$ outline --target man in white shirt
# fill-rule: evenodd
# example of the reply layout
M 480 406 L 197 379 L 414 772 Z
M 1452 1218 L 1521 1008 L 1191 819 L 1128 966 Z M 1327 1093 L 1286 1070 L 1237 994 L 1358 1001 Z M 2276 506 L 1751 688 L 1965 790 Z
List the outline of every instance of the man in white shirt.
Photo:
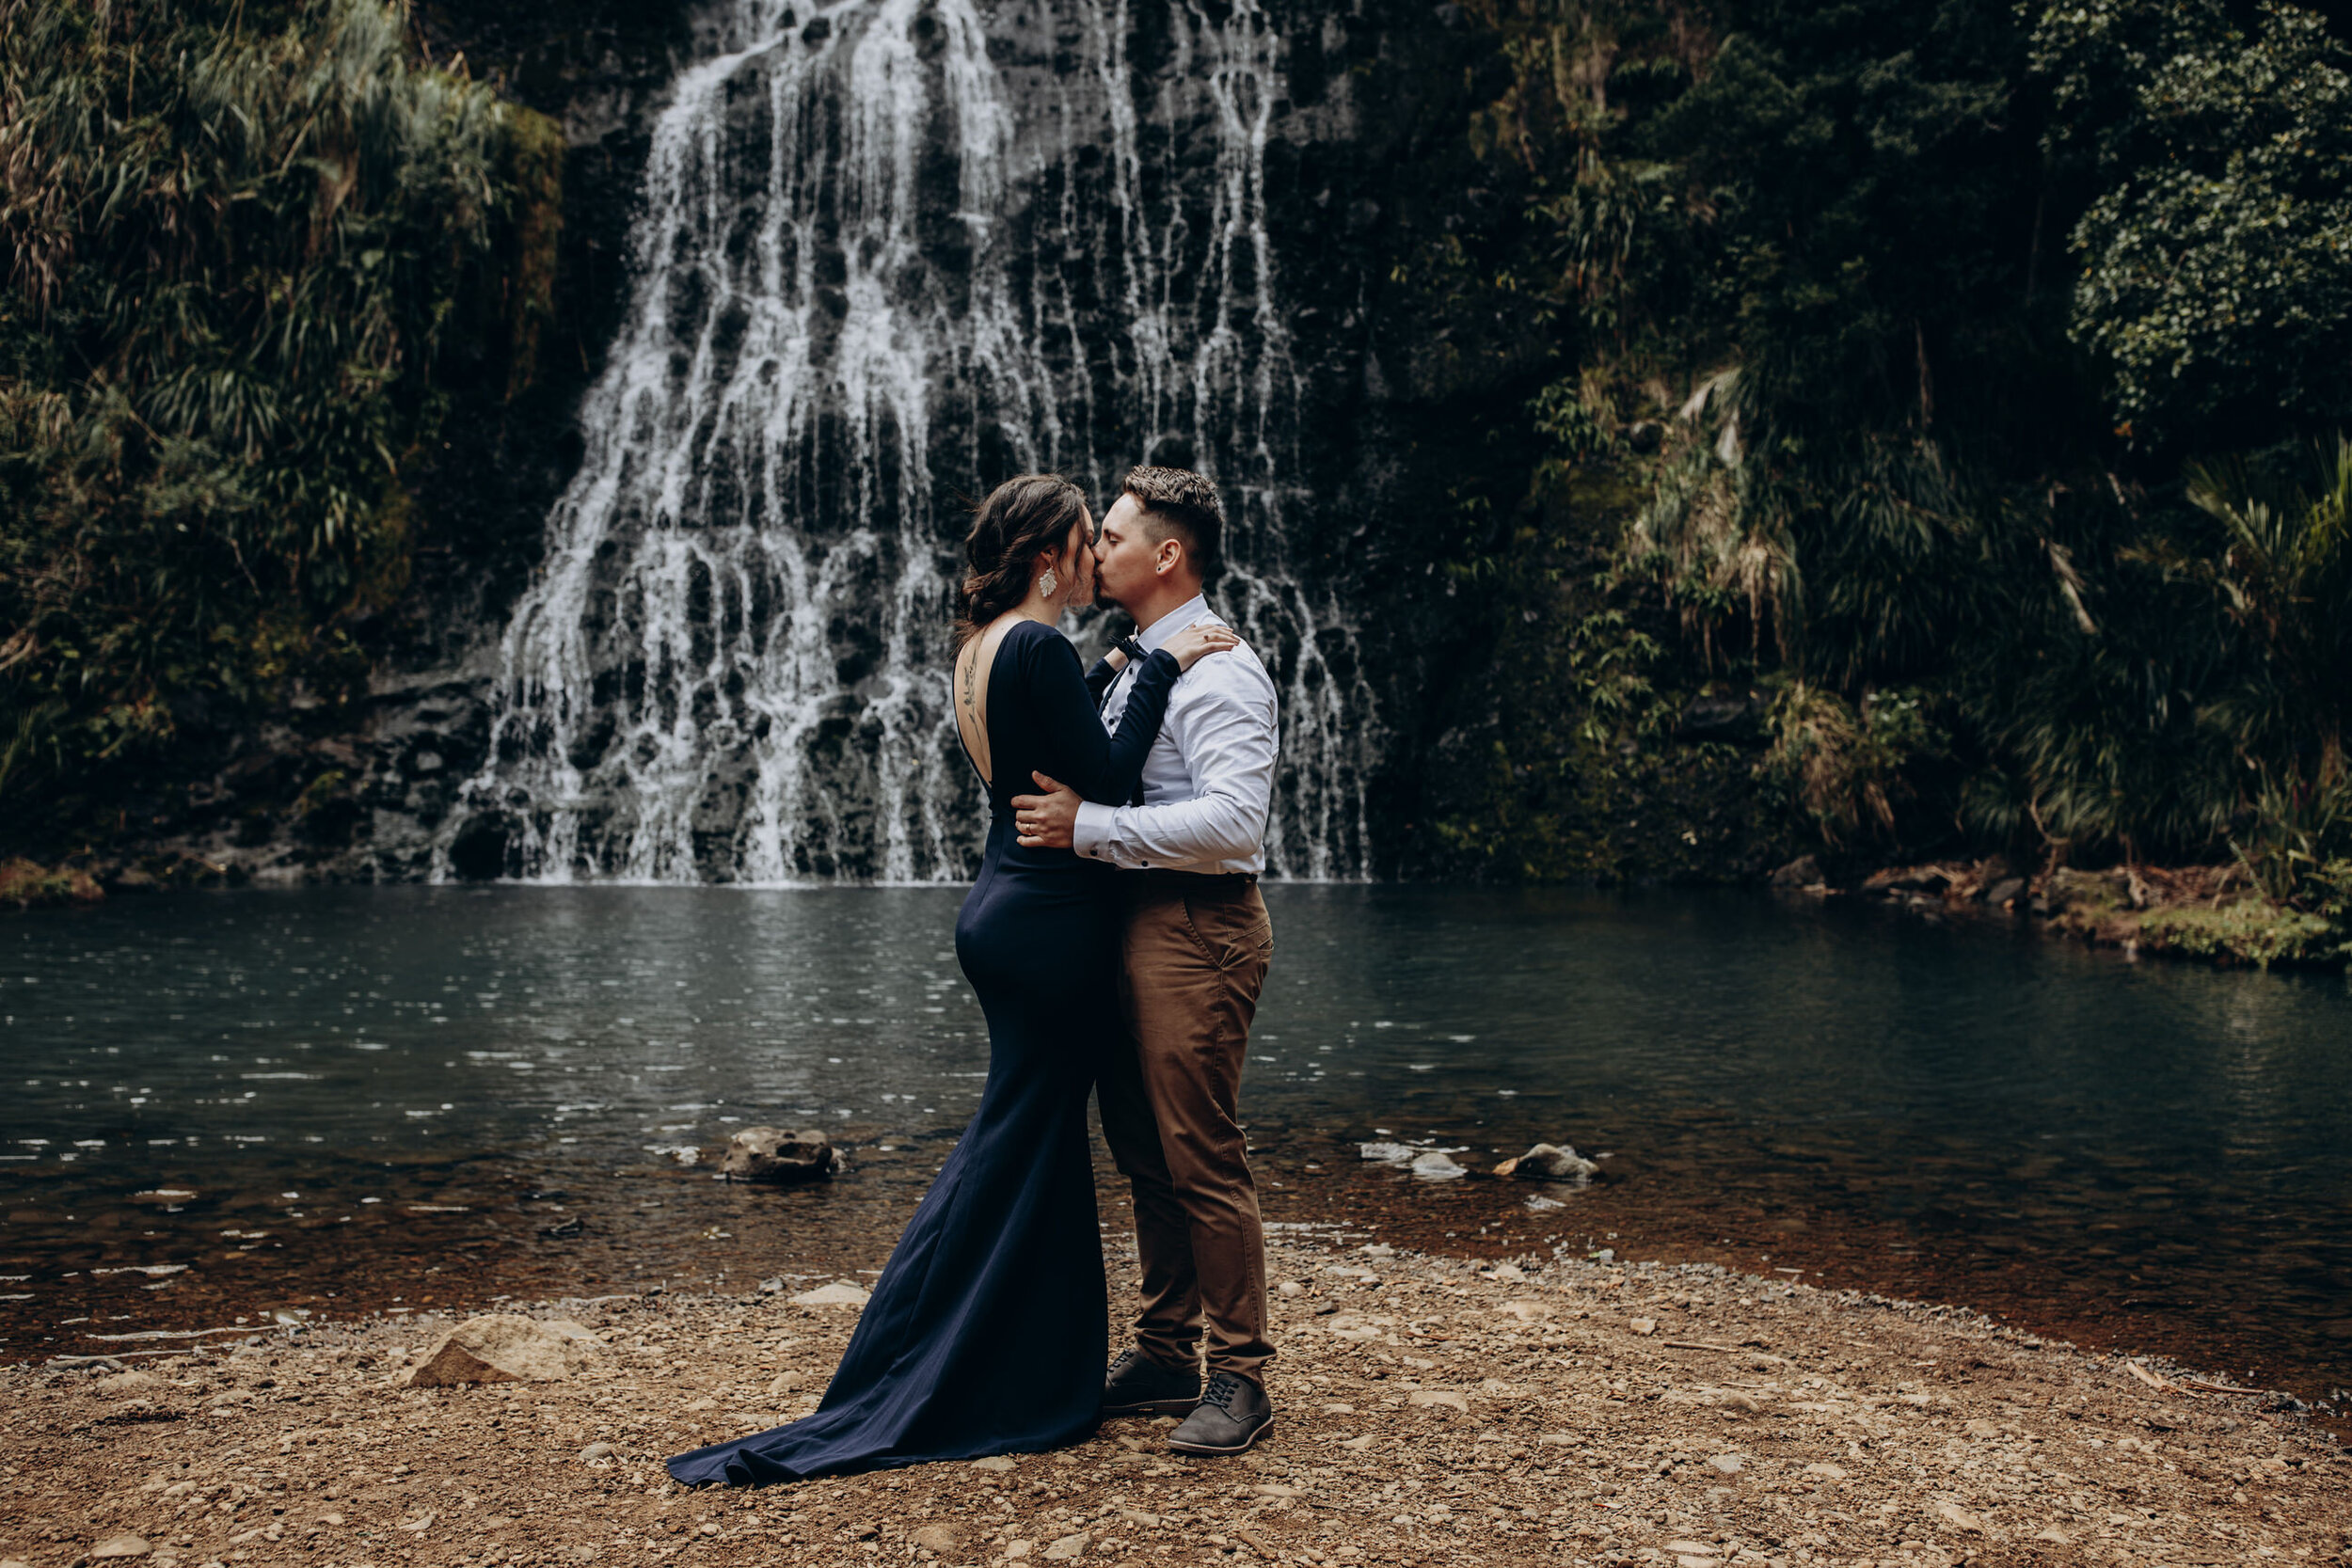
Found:
M 1022 845 L 1067 847 L 1119 867 L 1125 918 L 1121 997 L 1129 1038 L 1100 1072 L 1097 1088 L 1105 1136 L 1131 1186 L 1143 1279 L 1133 1348 L 1120 1352 L 1106 1376 L 1104 1414 L 1184 1413 L 1169 1446 L 1189 1454 L 1240 1453 L 1272 1424 L 1263 1370 L 1270 1359 L 1262 1224 L 1236 1105 L 1248 1033 L 1272 950 L 1271 924 L 1257 885 L 1272 800 L 1279 741 L 1276 686 L 1254 652 L 1245 644 L 1198 662 L 1176 682 L 1136 801 L 1124 807 L 1088 802 L 1040 774 L 1041 795 L 1013 798 Z M 1136 467 L 1103 522 L 1096 547 L 1098 599 L 1128 611 L 1141 629 L 1104 698 L 1103 721 L 1116 728 L 1136 661 L 1189 625 L 1223 622 L 1207 607 L 1202 583 L 1214 571 L 1224 522 L 1215 484 L 1188 469 Z M 1200 1376 L 1205 1325 L 1207 1383 Z

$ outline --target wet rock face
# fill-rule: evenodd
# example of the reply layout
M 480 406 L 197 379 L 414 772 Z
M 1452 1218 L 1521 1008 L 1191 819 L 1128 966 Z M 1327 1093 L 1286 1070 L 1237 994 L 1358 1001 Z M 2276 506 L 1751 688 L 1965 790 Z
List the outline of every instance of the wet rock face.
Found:
M 1352 625 L 1334 585 L 1300 580 L 1299 387 L 1267 184 L 1267 148 L 1284 98 L 1285 35 L 1256 5 L 1135 18 L 1095 0 L 984 12 L 963 0 L 903 0 L 834 12 L 821 29 L 749 3 L 723 15 L 717 55 L 684 71 L 651 140 L 631 301 L 609 364 L 581 410 L 584 460 L 548 519 L 544 562 L 501 639 L 488 762 L 458 789 L 435 871 L 462 877 L 488 861 L 478 816 L 498 816 L 505 875 L 668 880 L 951 879 L 966 874 L 979 835 L 978 789 L 959 753 L 940 673 L 961 522 L 955 500 L 1015 471 L 1066 471 L 1102 499 L 1140 457 L 1183 451 L 1223 482 L 1232 515 L 1220 600 L 1284 681 L 1290 758 L 1268 836 L 1278 868 L 1325 876 L 1366 869 L 1365 792 L 1379 705 L 1357 671 Z
M 964 518 L 960 499 L 1023 469 L 1067 472 L 1104 502 L 1137 460 L 1200 466 L 1220 479 L 1231 516 L 1218 607 L 1243 626 L 1281 686 L 1285 763 L 1269 842 L 1278 872 L 1346 877 L 1378 869 L 1383 772 L 1411 766 L 1392 726 L 1418 720 L 1414 665 L 1385 657 L 1401 627 L 1370 605 L 1400 402 L 1426 391 L 1381 366 L 1378 311 L 1401 155 L 1463 121 L 1414 84 L 1451 80 L 1460 43 L 1422 8 L 1263 1 L 1196 8 L 1061 0 L 1014 8 L 954 0 L 877 0 L 815 20 L 728 0 L 690 9 L 489 6 L 435 19 L 436 36 L 564 125 L 570 147 L 559 316 L 543 385 L 492 420 L 470 421 L 420 482 L 435 544 L 419 560 L 417 621 L 355 744 L 360 759 L 305 833 L 253 809 L 246 843 L 212 843 L 262 874 L 457 879 L 577 876 L 682 880 L 955 879 L 970 872 L 981 835 L 980 800 L 947 716 L 943 667 Z

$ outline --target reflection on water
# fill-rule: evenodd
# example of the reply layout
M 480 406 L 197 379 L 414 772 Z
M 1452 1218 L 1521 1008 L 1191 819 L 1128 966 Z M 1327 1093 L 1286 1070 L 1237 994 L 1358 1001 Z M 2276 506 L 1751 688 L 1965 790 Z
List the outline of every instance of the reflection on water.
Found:
M 1345 1217 L 1401 1238 L 1492 1250 L 1597 1243 L 1971 1302 L 2032 1324 L 2325 1386 L 2352 1370 L 2352 1159 L 2335 1134 L 2352 1109 L 2352 998 L 2344 982 L 2142 965 L 1981 932 L 1847 918 L 1742 896 L 1273 887 L 1278 945 L 1245 1093 L 1275 1215 L 1295 1221 Z M 85 1349 L 78 1337 L 304 1301 L 355 1305 L 721 1275 L 873 1266 L 978 1095 L 986 1036 L 951 955 L 952 890 L 393 889 L 160 896 L 0 926 L 0 1017 L 10 1094 L 0 1113 L 0 1354 Z M 1610 1154 L 1610 1181 L 1530 1210 L 1528 1184 L 1477 1180 L 1435 1186 L 1359 1164 L 1353 1143 L 1378 1136 L 1450 1148 L 1480 1168 L 1540 1137 Z M 694 1153 L 757 1121 L 827 1126 L 855 1151 L 850 1178 L 815 1193 L 750 1193 L 711 1183 Z

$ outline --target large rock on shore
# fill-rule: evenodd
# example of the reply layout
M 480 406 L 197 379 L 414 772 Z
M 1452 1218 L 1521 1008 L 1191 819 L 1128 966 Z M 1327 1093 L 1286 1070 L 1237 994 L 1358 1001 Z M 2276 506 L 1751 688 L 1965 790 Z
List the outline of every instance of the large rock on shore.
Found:
M 822 1131 L 789 1132 L 771 1127 L 755 1127 L 737 1132 L 730 1140 L 722 1164 L 722 1174 L 731 1180 L 771 1181 L 803 1181 L 829 1177 L 838 1170 L 841 1158 Z
M 584 1326 L 567 1320 L 537 1320 L 518 1315 L 494 1314 L 472 1317 L 442 1336 L 404 1379 L 408 1387 L 433 1387 L 472 1383 L 563 1381 L 581 1370 L 601 1352 L 601 1341 Z

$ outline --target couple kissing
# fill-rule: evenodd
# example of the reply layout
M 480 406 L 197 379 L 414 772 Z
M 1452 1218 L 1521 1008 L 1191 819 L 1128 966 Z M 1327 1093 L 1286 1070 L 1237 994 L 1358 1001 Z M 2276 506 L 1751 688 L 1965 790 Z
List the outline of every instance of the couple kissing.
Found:
M 1258 888 L 1278 752 L 1277 690 L 1260 659 L 1207 606 L 1224 525 L 1215 483 L 1189 470 L 1147 467 L 1132 469 L 1099 527 L 1077 486 L 1051 475 L 1005 482 L 978 505 L 967 540 L 951 684 L 958 732 L 991 804 L 985 855 L 957 923 L 956 952 L 989 1024 L 990 1065 L 978 1109 L 898 1242 L 817 1413 L 788 1425 L 672 1457 L 670 1473 L 687 1484 L 758 1484 L 1064 1446 L 1090 1436 L 1104 1416 L 1181 1415 L 1168 1445 L 1191 1455 L 1241 1453 L 1272 1424 L 1262 1222 L 1236 1106 L 1248 1031 L 1271 954 L 1271 926 Z M 1089 1090 L 1132 1198 L 1142 1278 L 1131 1341 L 1107 1367 L 1107 1296 L 1086 1118 Z M 1065 610 L 1090 602 L 1125 610 L 1139 629 L 1088 672 L 1057 625 Z

